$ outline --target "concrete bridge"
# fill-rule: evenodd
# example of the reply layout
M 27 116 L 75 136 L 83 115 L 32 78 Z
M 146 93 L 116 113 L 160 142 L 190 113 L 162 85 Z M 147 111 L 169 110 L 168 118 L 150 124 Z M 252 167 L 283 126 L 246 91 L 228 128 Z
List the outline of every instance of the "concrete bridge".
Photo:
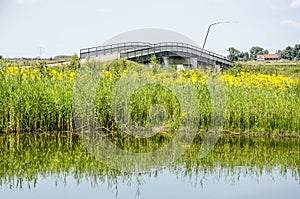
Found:
M 217 54 L 199 47 L 187 43 L 173 42 L 150 43 L 142 42 L 127 42 L 123 43 L 118 43 L 110 45 L 106 45 L 95 47 L 89 48 L 85 48 L 80 50 L 80 59 L 85 59 L 88 57 L 102 61 L 107 61 L 118 58 L 122 58 L 134 61 L 141 63 L 149 63 L 151 56 L 155 55 L 163 67 L 175 66 L 180 67 L 195 69 L 199 67 L 205 67 L 209 66 L 221 68 L 229 67 L 233 66 L 233 62 L 224 56 Z

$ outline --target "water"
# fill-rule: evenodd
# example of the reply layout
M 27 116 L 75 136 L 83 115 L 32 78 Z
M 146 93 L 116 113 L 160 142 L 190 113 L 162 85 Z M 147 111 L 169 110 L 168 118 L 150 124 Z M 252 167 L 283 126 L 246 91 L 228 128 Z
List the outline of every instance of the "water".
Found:
M 123 173 L 109 168 L 98 161 L 87 151 L 78 138 L 67 136 L 52 136 L 48 135 L 40 136 L 22 135 L 24 136 L 0 136 L 1 151 L 0 158 L 0 198 L 20 198 L 24 199 L 45 198 L 142 198 L 249 198 L 292 198 L 300 198 L 300 171 L 299 166 L 300 160 L 299 139 L 267 138 L 250 138 L 238 136 L 223 136 L 213 150 L 206 158 L 200 159 L 196 157 L 197 147 L 193 148 L 179 160 L 158 170 L 142 174 L 134 173 Z M 199 142 L 195 142 L 196 147 Z
M 219 176 L 220 169 L 209 175 L 202 181 L 192 180 L 187 177 L 182 177 L 168 171 L 165 171 L 155 177 L 150 177 L 146 175 L 140 176 L 129 181 L 122 182 L 122 179 L 119 179 L 118 186 L 110 185 L 107 183 L 101 183 L 97 185 L 91 185 L 89 180 L 84 180 L 79 183 L 71 176 L 67 176 L 65 183 L 60 182 L 56 184 L 55 178 L 49 177 L 39 179 L 35 188 L 24 187 L 22 190 L 18 189 L 0 188 L 1 198 L 43 198 L 47 199 L 58 198 L 71 198 L 73 199 L 86 197 L 87 198 L 176 198 L 275 198 L 293 198 L 298 199 L 300 195 L 299 183 L 292 175 L 289 171 L 283 178 L 277 168 L 275 170 L 268 174 L 264 172 L 261 176 L 253 176 L 250 174 L 245 174 L 239 177 L 235 176 L 236 177 Z

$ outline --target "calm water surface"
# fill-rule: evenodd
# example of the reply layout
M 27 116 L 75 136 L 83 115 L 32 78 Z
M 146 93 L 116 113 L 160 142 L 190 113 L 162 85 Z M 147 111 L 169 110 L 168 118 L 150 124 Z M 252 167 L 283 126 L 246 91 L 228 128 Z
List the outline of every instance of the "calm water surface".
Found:
M 0 137 L 1 150 L 0 159 L 0 198 L 20 198 L 24 199 L 43 198 L 154 198 L 279 198 L 300 198 L 300 180 L 299 176 L 300 154 L 299 139 L 265 138 L 250 138 L 238 136 L 223 136 L 210 154 L 205 158 L 197 158 L 197 147 L 201 139 L 195 142 L 193 147 L 177 161 L 160 169 L 143 174 L 131 173 L 123 173 L 109 168 L 98 161 L 88 152 L 77 137 L 64 136 L 34 135 L 4 136 Z

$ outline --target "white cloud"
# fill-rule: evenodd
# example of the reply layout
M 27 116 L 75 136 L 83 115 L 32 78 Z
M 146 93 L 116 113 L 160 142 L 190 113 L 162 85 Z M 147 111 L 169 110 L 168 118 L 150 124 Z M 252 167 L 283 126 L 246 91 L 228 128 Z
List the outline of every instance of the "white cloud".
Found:
M 286 25 L 300 29 L 300 22 L 298 22 L 294 20 L 283 20 L 280 22 L 282 25 Z
M 38 0 L 15 0 L 16 4 L 20 5 L 24 5 L 36 3 Z
M 292 8 L 300 8 L 300 0 L 292 0 L 292 1 L 290 5 Z

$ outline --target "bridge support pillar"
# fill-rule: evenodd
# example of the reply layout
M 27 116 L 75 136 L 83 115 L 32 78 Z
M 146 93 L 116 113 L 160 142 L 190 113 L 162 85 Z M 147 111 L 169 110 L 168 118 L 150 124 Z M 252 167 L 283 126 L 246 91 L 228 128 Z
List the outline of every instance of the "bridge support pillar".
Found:
M 221 66 L 216 64 L 214 67 L 214 72 L 220 72 L 221 70 Z
M 191 66 L 193 70 L 194 68 L 194 70 L 198 68 L 198 62 L 197 58 L 195 58 L 191 57 L 190 60 Z
M 169 57 L 162 57 L 163 59 L 163 68 L 168 68 L 169 66 L 169 61 L 170 63 Z

